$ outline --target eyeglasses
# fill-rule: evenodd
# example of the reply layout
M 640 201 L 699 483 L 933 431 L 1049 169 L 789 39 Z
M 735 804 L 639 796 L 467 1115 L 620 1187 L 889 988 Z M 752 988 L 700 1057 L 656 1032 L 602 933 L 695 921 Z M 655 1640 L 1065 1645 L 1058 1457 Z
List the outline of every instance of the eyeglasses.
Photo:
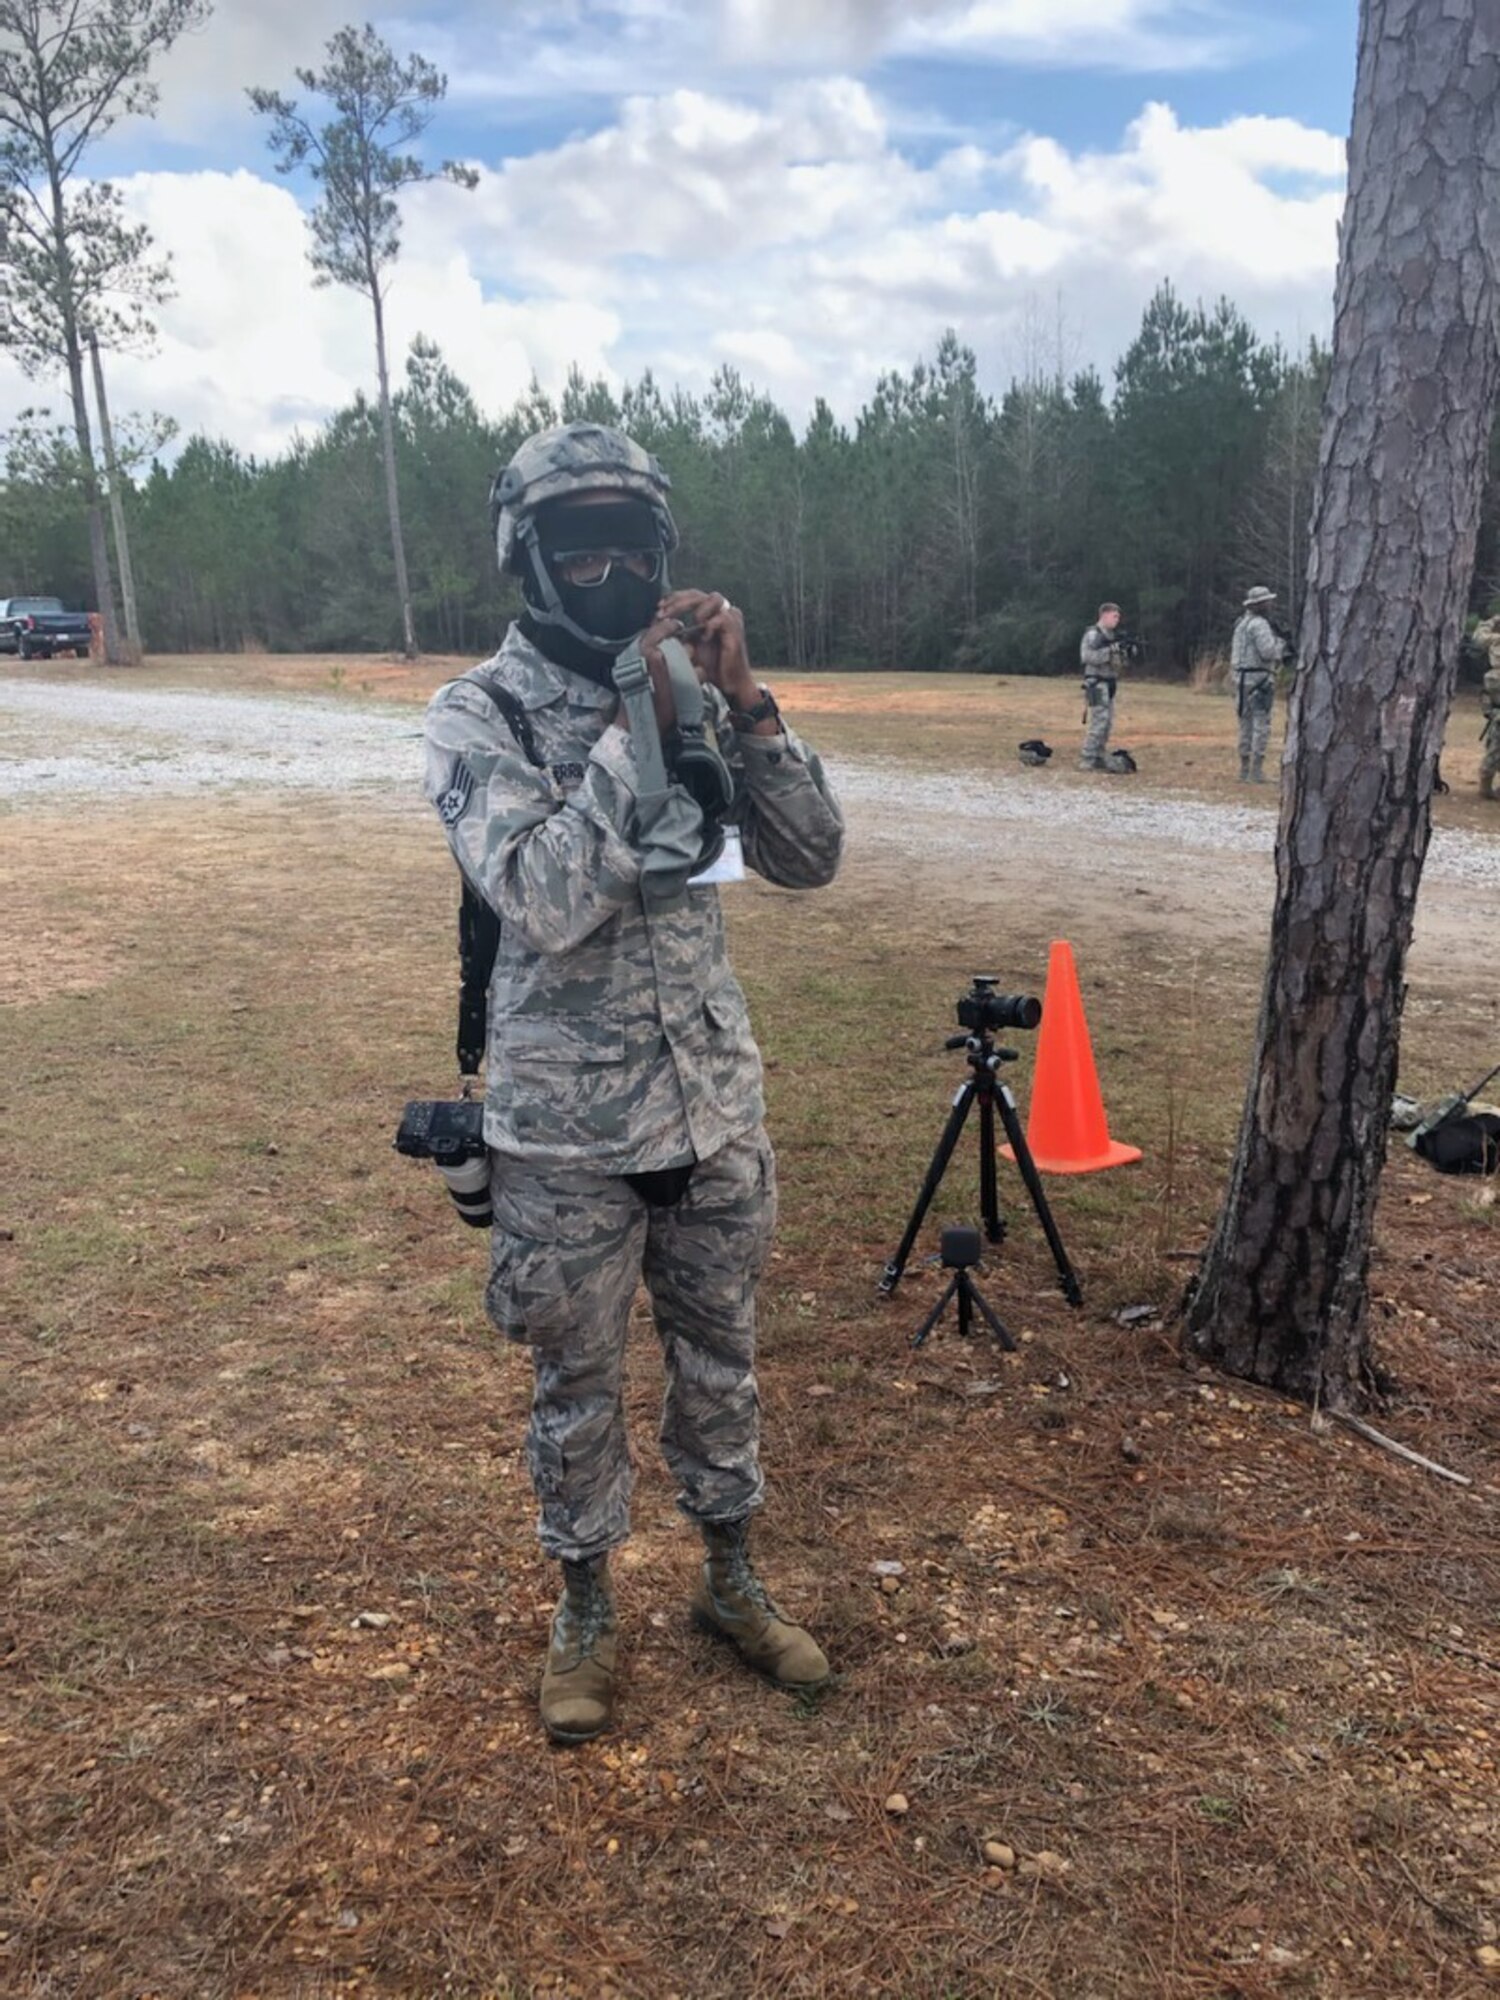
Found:
M 576 587 L 591 589 L 604 585 L 617 562 L 638 579 L 656 582 L 662 575 L 663 556 L 661 550 L 613 550 L 607 549 L 575 552 L 559 551 L 552 559 L 556 572 L 562 581 Z

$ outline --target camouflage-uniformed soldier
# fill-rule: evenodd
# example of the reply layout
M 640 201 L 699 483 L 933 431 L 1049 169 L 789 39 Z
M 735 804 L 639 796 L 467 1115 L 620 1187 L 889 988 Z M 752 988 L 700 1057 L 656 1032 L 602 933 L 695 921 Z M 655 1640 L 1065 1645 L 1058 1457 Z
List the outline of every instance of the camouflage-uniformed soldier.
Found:
M 1483 724 L 1479 788 L 1481 798 L 1493 800 L 1495 779 L 1500 772 L 1500 617 L 1486 621 L 1476 628 L 1473 638 L 1487 649 L 1489 664 L 1483 678 L 1482 693 Z
M 1089 770 L 1107 770 L 1106 751 L 1112 726 L 1118 675 L 1123 661 L 1123 649 L 1114 637 L 1122 616 L 1119 605 L 1107 602 L 1100 606 L 1096 622 L 1086 630 L 1079 645 L 1085 705 L 1085 731 L 1079 768 Z
M 1265 611 L 1277 601 L 1275 593 L 1262 585 L 1249 590 L 1232 636 L 1231 669 L 1235 685 L 1239 731 L 1239 781 L 1265 783 L 1264 767 L 1275 691 L 1276 670 L 1290 658 L 1289 645 L 1270 623 Z
M 720 594 L 670 589 L 666 563 L 677 542 L 664 471 L 624 434 L 577 422 L 530 438 L 496 481 L 491 501 L 501 567 L 519 576 L 526 607 L 491 661 L 438 691 L 426 713 L 427 789 L 462 871 L 502 920 L 489 1004 L 485 1135 L 492 1152 L 493 1241 L 486 1309 L 501 1332 L 532 1349 L 534 1394 L 527 1444 L 543 1547 L 564 1569 L 542 1685 L 541 1716 L 554 1739 L 581 1742 L 610 1722 L 617 1632 L 607 1553 L 628 1537 L 631 1476 L 621 1391 L 627 1323 L 640 1280 L 649 1290 L 667 1369 L 661 1447 L 708 1548 L 692 1611 L 780 1684 L 806 1687 L 827 1678 L 828 1662 L 812 1638 L 778 1613 L 748 1560 L 747 1523 L 761 1503 L 753 1293 L 773 1234 L 776 1166 L 764 1128 L 761 1067 L 742 992 L 729 965 L 717 886 L 694 883 L 704 809 L 674 777 L 664 814 L 611 678 L 617 656 L 636 646 L 648 665 L 657 728 L 666 739 L 676 716 L 662 642 L 685 634 L 735 796 L 729 811 L 749 866 L 778 884 L 805 889 L 828 883 L 839 862 L 843 821 L 820 764 L 751 675 L 741 613 Z M 496 684 L 523 704 L 535 762 L 484 688 Z

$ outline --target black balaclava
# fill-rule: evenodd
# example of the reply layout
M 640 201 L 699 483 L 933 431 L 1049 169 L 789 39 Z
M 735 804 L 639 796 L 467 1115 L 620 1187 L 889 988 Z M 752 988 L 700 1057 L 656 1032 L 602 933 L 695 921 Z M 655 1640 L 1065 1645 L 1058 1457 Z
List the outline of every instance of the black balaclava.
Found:
M 585 506 L 563 497 L 541 504 L 534 518 L 534 537 L 524 533 L 517 560 L 527 609 L 520 621 L 524 635 L 554 662 L 602 686 L 612 687 L 611 672 L 616 655 L 654 619 L 657 605 L 669 587 L 662 531 L 656 512 L 644 501 L 623 494 L 619 499 Z M 660 556 L 660 571 L 654 578 L 641 578 L 616 563 L 603 584 L 590 588 L 568 583 L 555 571 L 554 556 L 596 549 L 650 550 Z

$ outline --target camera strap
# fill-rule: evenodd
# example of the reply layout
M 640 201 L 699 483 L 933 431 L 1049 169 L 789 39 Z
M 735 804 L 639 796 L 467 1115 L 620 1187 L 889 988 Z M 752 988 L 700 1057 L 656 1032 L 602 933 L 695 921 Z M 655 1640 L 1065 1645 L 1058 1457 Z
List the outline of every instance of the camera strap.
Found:
M 460 975 L 456 1046 L 459 1074 L 466 1078 L 476 1076 L 484 1057 L 487 1033 L 487 999 L 500 937 L 500 918 L 463 876 L 458 928 Z M 485 694 L 501 714 L 521 750 L 534 767 L 545 768 L 526 709 L 517 694 L 477 670 L 462 677 Z
M 669 774 L 664 746 L 657 724 L 649 671 L 637 640 L 616 658 L 612 677 L 626 710 L 637 770 L 637 821 L 645 839 L 641 856 L 641 891 L 648 902 L 659 906 L 675 900 L 685 889 L 688 879 L 715 858 L 723 846 L 722 816 L 733 796 L 733 783 L 726 766 L 713 798 L 725 801 L 712 810 L 684 772 Z M 684 735 L 696 723 L 699 740 L 695 747 L 701 773 L 707 767 L 706 732 L 702 729 L 703 699 L 691 661 L 679 641 L 665 640 L 661 648 L 676 702 L 682 703 L 673 749 L 678 749 Z M 711 756 L 722 766 L 716 747 Z

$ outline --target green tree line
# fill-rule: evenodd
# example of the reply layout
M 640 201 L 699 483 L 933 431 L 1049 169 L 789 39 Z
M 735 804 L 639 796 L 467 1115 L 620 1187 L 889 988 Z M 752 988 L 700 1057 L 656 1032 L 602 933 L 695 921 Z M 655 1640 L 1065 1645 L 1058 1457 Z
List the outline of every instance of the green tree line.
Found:
M 701 396 L 662 387 L 650 374 L 618 391 L 574 372 L 557 404 L 535 387 L 508 412 L 487 416 L 430 340 L 413 344 L 392 407 L 416 630 L 424 650 L 479 656 L 491 649 L 516 598 L 495 572 L 485 505 L 489 479 L 527 433 L 553 421 L 586 418 L 623 425 L 667 465 L 683 540 L 677 577 L 724 590 L 746 609 L 759 657 L 798 668 L 969 669 L 1017 674 L 1073 670 L 1080 631 L 1103 598 L 1119 600 L 1159 671 L 1186 671 L 1201 652 L 1222 648 L 1247 586 L 1265 582 L 1291 607 L 1300 593 L 1327 355 L 1315 345 L 1297 355 L 1260 339 L 1232 303 L 1189 306 L 1163 284 L 1107 385 L 1095 371 L 1067 372 L 1058 358 L 1029 361 L 997 398 L 978 385 L 975 355 L 950 331 L 930 358 L 883 377 L 851 423 L 820 401 L 799 431 L 775 403 L 726 366 Z M 152 651 L 383 650 L 400 648 L 378 407 L 360 394 L 321 429 L 269 460 L 200 434 L 126 478 L 124 492 L 146 640 Z M 64 433 L 35 418 L 10 436 L 0 494 L 0 594 L 47 591 L 84 605 L 92 595 L 84 504 Z M 1500 535 L 1489 533 L 1485 559 L 1500 561 Z

